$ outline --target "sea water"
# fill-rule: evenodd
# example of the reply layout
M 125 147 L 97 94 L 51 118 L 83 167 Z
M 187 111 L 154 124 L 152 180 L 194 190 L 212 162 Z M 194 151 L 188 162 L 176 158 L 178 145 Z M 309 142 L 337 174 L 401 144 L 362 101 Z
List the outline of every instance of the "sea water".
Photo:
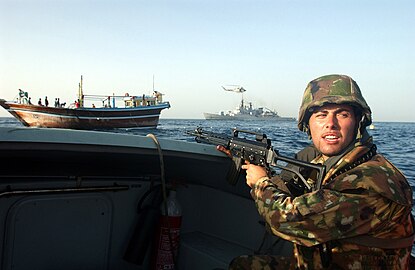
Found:
M 186 131 L 193 130 L 199 126 L 208 131 L 231 134 L 231 129 L 234 128 L 266 134 L 269 139 L 271 139 L 273 147 L 278 150 L 281 155 L 292 156 L 297 152 L 310 143 L 308 136 L 304 133 L 298 130 L 296 122 L 292 121 L 270 122 L 272 121 L 225 121 L 194 119 L 160 119 L 157 129 L 144 129 L 136 128 L 111 130 L 110 132 L 124 133 L 144 136 L 151 133 L 160 138 L 164 138 L 176 140 L 182 140 L 190 142 L 194 142 L 194 137 L 187 135 Z M 374 128 L 368 130 L 369 134 L 373 136 L 374 142 L 377 146 L 378 152 L 382 154 L 401 170 L 408 180 L 414 193 L 415 187 L 415 123 L 383 122 L 374 122 Z M 0 126 L 17 127 L 23 126 L 15 119 L 10 117 L 0 118 Z M 415 205 L 412 211 L 415 215 Z M 415 247 L 412 253 L 415 254 Z

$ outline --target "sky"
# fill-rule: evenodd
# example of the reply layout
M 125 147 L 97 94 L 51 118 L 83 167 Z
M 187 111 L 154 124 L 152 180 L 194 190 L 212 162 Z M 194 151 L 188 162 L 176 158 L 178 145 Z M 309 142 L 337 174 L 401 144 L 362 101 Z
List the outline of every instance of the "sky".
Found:
M 242 97 L 237 93 L 224 91 L 220 86 L 241 85 L 246 89 L 243 98 L 258 107 L 266 107 L 276 111 L 282 116 L 298 117 L 298 111 L 304 89 L 309 81 L 326 74 L 347 74 L 357 81 L 367 102 L 372 109 L 374 121 L 415 122 L 415 110 L 413 104 L 415 97 L 415 0 L 351 0 L 345 1 L 321 0 L 230 0 L 150 0 L 146 1 L 132 0 L 0 0 L 0 98 L 13 101 L 17 96 L 19 88 L 27 91 L 34 101 L 47 96 L 50 101 L 57 97 L 69 104 L 76 99 L 81 75 L 85 94 L 118 95 L 134 95 L 151 94 L 154 89 L 164 94 L 163 98 L 171 103 L 171 108 L 162 112 L 161 118 L 203 118 L 203 112 L 216 112 L 235 109 Z M 0 117 L 11 116 L 0 107 Z

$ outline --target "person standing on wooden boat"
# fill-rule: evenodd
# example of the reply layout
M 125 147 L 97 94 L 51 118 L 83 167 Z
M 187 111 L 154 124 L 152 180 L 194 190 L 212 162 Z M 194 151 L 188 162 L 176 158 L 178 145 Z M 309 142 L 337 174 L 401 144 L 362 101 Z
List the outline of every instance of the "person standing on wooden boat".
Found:
M 311 192 L 301 192 L 294 178 L 286 176 L 291 173 L 284 173 L 271 178 L 265 168 L 247 163 L 242 168 L 247 170 L 246 182 L 251 188 L 251 195 L 255 201 L 258 210 L 272 233 L 295 244 L 293 258 L 289 259 L 268 255 L 241 256 L 234 259 L 230 265 L 231 269 L 408 269 L 414 236 L 413 220 L 411 215 L 412 203 L 412 190 L 405 176 L 389 161 L 381 154 L 376 153 L 376 147 L 365 128 L 371 124 L 371 110 L 362 95 L 357 83 L 348 76 L 340 75 L 327 75 L 311 81 L 305 91 L 299 113 L 298 128 L 309 135 L 313 144 L 297 154 L 297 158 L 313 163 L 320 163 L 326 165 L 326 172 L 321 187 L 317 187 Z M 310 185 L 315 184 L 315 175 L 306 175 Z M 218 146 L 219 150 L 226 152 L 224 148 Z

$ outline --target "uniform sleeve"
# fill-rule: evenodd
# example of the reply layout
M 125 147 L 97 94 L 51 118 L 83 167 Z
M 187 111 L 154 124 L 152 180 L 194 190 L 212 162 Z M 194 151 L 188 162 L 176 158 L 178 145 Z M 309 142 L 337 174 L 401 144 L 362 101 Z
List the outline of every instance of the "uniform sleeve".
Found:
M 323 189 L 294 198 L 288 193 L 282 190 L 268 178 L 259 180 L 250 193 L 255 201 L 258 210 L 260 214 L 270 226 L 273 232 L 277 235 L 285 239 L 302 245 L 311 246 L 331 240 L 355 236 L 369 232 L 380 222 L 375 215 L 375 211 L 388 211 L 387 207 L 388 203 L 386 200 L 374 193 L 370 194 L 364 190 L 355 190 L 349 193 L 335 191 L 327 189 Z

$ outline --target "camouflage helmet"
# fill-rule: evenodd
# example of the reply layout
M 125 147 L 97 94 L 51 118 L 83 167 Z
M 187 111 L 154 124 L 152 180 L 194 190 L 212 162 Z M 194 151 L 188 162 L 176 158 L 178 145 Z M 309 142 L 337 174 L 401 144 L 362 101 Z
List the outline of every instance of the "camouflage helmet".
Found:
M 305 90 L 299 112 L 298 127 L 301 131 L 307 132 L 308 128 L 308 121 L 311 114 L 311 109 L 314 107 L 320 107 L 326 104 L 347 104 L 359 109 L 363 117 L 360 124 L 363 128 L 371 124 L 372 120 L 371 115 L 371 110 L 362 95 L 358 85 L 353 79 L 345 75 L 328 75 L 320 77 L 310 82 Z

